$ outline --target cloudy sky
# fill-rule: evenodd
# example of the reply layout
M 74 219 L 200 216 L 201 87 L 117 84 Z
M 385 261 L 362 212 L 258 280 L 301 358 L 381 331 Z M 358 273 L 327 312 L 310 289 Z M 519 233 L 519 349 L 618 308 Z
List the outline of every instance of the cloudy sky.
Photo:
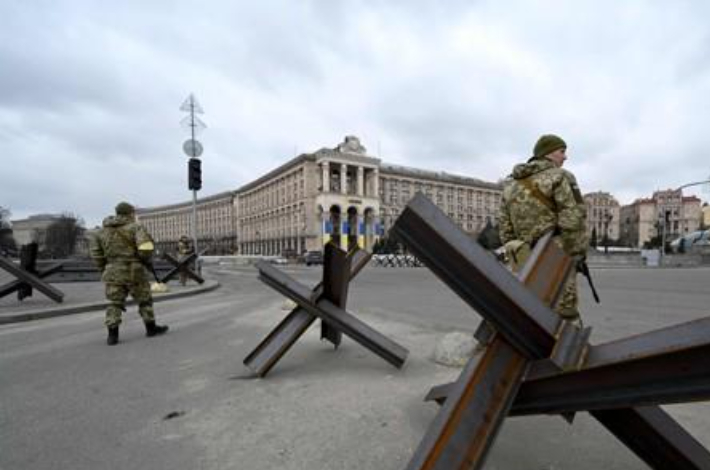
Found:
M 539 134 L 557 132 L 569 142 L 567 167 L 576 174 L 583 191 L 609 190 L 622 204 L 663 189 L 710 177 L 710 3 L 703 1 L 446 1 L 402 0 L 382 1 L 290 0 L 186 2 L 136 1 L 2 0 L 0 8 L 0 160 L 0 206 L 9 207 L 15 219 L 38 213 L 71 211 L 94 226 L 124 198 L 142 207 L 190 200 L 186 184 L 186 158 L 180 149 L 189 132 L 180 126 L 182 101 L 193 91 L 204 109 L 203 195 L 235 189 L 298 154 L 337 145 L 345 135 L 358 135 L 370 154 L 392 163 L 449 172 L 495 181 L 528 156 Z M 685 192 L 708 200 L 710 194 L 698 188 Z

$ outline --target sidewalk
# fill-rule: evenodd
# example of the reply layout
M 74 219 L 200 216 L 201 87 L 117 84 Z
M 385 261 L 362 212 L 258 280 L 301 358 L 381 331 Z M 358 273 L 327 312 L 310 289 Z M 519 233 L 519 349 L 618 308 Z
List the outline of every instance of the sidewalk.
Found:
M 0 325 L 4 324 L 36 320 L 106 309 L 107 303 L 104 296 L 104 284 L 100 282 L 77 282 L 52 284 L 64 293 L 63 303 L 57 303 L 35 289 L 32 296 L 20 302 L 15 292 L 0 299 Z M 216 280 L 207 280 L 201 285 L 191 282 L 186 286 L 182 286 L 177 282 L 173 281 L 168 284 L 169 292 L 153 294 L 154 302 L 158 302 L 208 292 L 220 286 Z M 133 305 L 136 303 L 130 297 L 126 305 Z M 6 282 L 4 276 L 0 276 L 0 284 Z

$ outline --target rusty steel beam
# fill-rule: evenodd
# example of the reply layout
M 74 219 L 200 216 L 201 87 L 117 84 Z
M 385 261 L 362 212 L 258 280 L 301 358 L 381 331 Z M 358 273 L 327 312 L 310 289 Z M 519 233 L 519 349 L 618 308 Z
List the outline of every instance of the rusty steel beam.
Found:
M 317 317 L 297 305 L 261 342 L 243 361 L 258 377 L 264 377 L 302 335 L 314 321 Z M 349 253 L 350 261 L 349 275 L 352 280 L 367 264 L 370 258 L 369 254 L 362 250 Z M 323 293 L 323 282 L 319 282 L 311 293 L 312 298 L 319 299 Z
M 552 373 L 548 370 L 532 368 L 515 402 L 514 409 L 516 415 L 604 409 L 637 406 L 669 404 L 710 399 L 710 336 L 710 317 L 591 347 L 583 369 L 566 374 Z
M 58 289 L 43 281 L 36 275 L 30 273 L 22 269 L 9 260 L 4 257 L 0 256 L 0 267 L 21 281 L 20 288 L 23 283 L 36 289 L 54 301 L 60 303 L 63 301 L 64 293 Z
M 597 420 L 654 470 L 710 470 L 710 452 L 683 428 L 669 415 L 659 407 L 640 407 L 609 410 L 596 410 L 590 412 Z
M 500 337 L 496 337 L 485 351 L 480 361 L 469 361 L 451 391 L 450 395 L 434 420 L 406 468 L 410 469 L 432 470 L 477 469 L 482 467 L 487 453 L 506 416 L 519 385 L 530 362 Z
M 260 377 L 264 377 L 290 348 L 302 335 L 315 320 L 317 318 L 299 306 L 293 309 L 261 342 L 242 362 L 253 371 L 256 376 Z
M 408 350 L 375 330 L 351 314 L 326 299 L 313 300 L 311 290 L 286 274 L 280 271 L 268 263 L 262 261 L 256 264 L 261 280 L 285 296 L 290 298 L 308 312 L 331 324 L 352 339 L 398 368 L 403 365 L 408 354 Z
M 446 400 L 406 468 L 410 470 L 449 470 L 480 469 L 512 405 L 522 381 L 532 360 L 513 346 L 503 334 L 496 334 L 479 361 L 471 359 L 456 383 L 448 388 Z M 550 237 L 546 237 L 536 247 L 519 276 L 522 283 L 529 288 L 532 294 L 549 303 L 555 302 L 570 272 L 571 264 L 569 258 L 563 255 Z M 547 271 L 554 273 L 564 273 L 558 276 L 543 274 Z M 546 341 L 551 345 L 548 354 L 554 345 L 554 341 Z M 426 264 L 426 257 L 420 256 Z
M 181 272 L 185 272 L 187 276 L 200 284 L 205 282 L 201 276 L 192 270 L 188 264 L 197 259 L 198 255 L 197 253 L 193 253 L 179 260 L 168 253 L 164 253 L 162 257 L 174 267 L 161 278 L 159 282 L 166 283 Z
M 529 358 L 542 359 L 548 357 L 557 341 L 553 333 L 556 329 L 549 310 L 532 292 L 524 289 L 487 253 L 479 247 L 432 203 L 419 193 L 409 204 L 394 226 L 392 230 L 439 278 L 495 327 L 498 332 L 522 355 Z M 657 407 L 644 409 L 624 408 L 607 412 L 591 411 L 593 415 L 643 460 L 651 464 L 654 469 L 709 470 L 710 453 Z M 453 442 L 450 438 L 461 424 L 457 418 L 465 388 L 465 381 L 474 380 L 472 376 L 460 378 L 452 389 L 437 391 L 448 394 L 436 420 L 421 443 L 408 467 L 408 470 L 456 468 L 476 469 L 482 466 L 486 450 L 495 437 L 501 416 L 500 397 L 497 404 L 487 403 L 495 416 L 495 421 L 484 421 L 482 426 L 489 430 L 485 436 L 486 442 L 481 442 L 481 429 L 475 429 L 477 435 Z M 466 406 L 472 409 L 476 407 L 475 399 L 484 405 L 476 410 L 482 414 L 486 413 L 486 390 L 495 390 L 498 383 L 489 380 L 476 388 L 481 391 Z M 454 452 L 463 452 L 467 460 L 458 460 L 460 467 L 449 467 L 446 462 L 455 462 Z M 545 270 L 562 281 L 564 277 L 547 267 L 538 279 L 545 279 Z M 618 411 L 620 416 L 630 416 L 628 423 L 623 417 L 617 422 L 608 417 Z M 641 415 L 666 416 L 662 419 L 632 419 Z M 649 446 L 633 445 L 638 434 L 643 436 L 640 442 L 648 442 Z M 521 274 L 535 270 L 530 260 Z M 471 460 L 471 449 L 478 449 L 479 455 L 475 460 Z M 542 242 L 538 242 L 531 259 L 535 256 Z M 575 338 L 569 344 L 579 347 Z M 559 366 L 549 362 L 553 370 Z M 448 443 L 440 440 L 448 437 Z M 673 466 L 681 462 L 683 466 Z
M 582 369 L 564 373 L 547 359 L 533 364 L 520 389 L 510 412 L 511 416 L 551 414 L 641 406 L 671 404 L 710 399 L 710 362 L 706 358 L 710 357 L 710 317 L 697 320 L 608 343 L 590 347 L 587 361 Z M 451 392 L 452 383 L 433 387 L 425 399 L 443 403 Z
M 323 291 L 320 297 L 329 300 L 335 305 L 346 310 L 349 283 L 350 279 L 350 268 L 351 258 L 348 254 L 329 243 L 324 247 L 323 282 Z M 325 339 L 332 343 L 337 349 L 342 340 L 342 332 L 332 325 L 325 321 L 321 321 L 321 339 Z
M 36 275 L 38 278 L 43 279 L 63 270 L 63 263 L 56 263 L 46 267 L 39 270 Z M 5 296 L 19 289 L 26 281 L 16 280 L 8 283 L 0 287 L 0 298 Z
M 440 406 L 444 404 L 447 398 L 452 392 L 454 385 L 455 387 L 456 382 L 447 383 L 438 385 L 431 388 L 425 397 L 423 401 L 436 401 Z

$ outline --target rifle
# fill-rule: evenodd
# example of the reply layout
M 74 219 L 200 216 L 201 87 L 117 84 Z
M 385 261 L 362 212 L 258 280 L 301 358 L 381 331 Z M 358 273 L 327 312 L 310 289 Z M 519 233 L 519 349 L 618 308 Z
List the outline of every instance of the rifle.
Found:
M 114 228 L 115 233 L 122 239 L 130 246 L 133 246 L 135 256 L 138 260 L 148 271 L 152 273 L 155 279 L 158 284 L 162 284 L 158 277 L 152 262 L 152 260 L 146 259 L 143 257 L 137 248 L 133 243 L 124 233 L 119 230 Z
M 148 271 L 152 273 L 155 280 L 158 284 L 162 283 L 157 274 L 155 270 L 154 266 L 152 262 L 144 259 L 140 256 L 138 256 L 140 262 Z
M 586 262 L 586 258 L 579 258 L 576 264 L 576 270 L 580 273 L 587 278 L 589 285 L 596 303 L 600 303 L 600 299 L 594 285 L 589 268 Z

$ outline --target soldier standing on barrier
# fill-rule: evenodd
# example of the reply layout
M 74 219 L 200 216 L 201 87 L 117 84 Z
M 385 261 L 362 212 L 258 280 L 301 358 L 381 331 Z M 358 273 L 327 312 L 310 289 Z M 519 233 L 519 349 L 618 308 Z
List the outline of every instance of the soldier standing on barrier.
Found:
M 192 244 L 192 240 L 186 235 L 182 235 L 178 242 L 178 253 L 181 258 L 187 257 L 193 253 L 194 249 Z M 185 286 L 187 282 L 188 276 L 185 271 L 181 270 L 179 274 L 179 280 L 181 285 Z M 190 267 L 193 267 L 193 263 L 190 263 Z
M 565 141 L 556 135 L 542 135 L 534 146 L 533 156 L 526 163 L 516 165 L 504 184 L 499 220 L 499 232 L 509 266 L 516 272 L 530 255 L 532 247 L 547 232 L 554 231 L 556 243 L 569 255 L 577 258 L 579 263 L 584 263 L 588 247 L 586 232 L 586 207 L 574 175 L 561 167 L 567 158 Z M 576 273 L 567 281 L 562 295 L 554 309 L 564 319 L 581 323 L 578 302 Z
M 116 215 L 108 217 L 103 221 L 103 227 L 91 242 L 91 256 L 101 273 L 106 289 L 106 297 L 110 303 L 107 309 L 105 323 L 108 330 L 107 345 L 114 345 L 118 343 L 122 313 L 125 309 L 125 302 L 129 292 L 139 305 L 139 313 L 143 320 L 146 328 L 146 336 L 151 337 L 164 334 L 168 330 L 167 326 L 156 325 L 151 291 L 146 269 L 150 265 L 154 247 L 153 240 L 145 228 L 135 222 L 135 208 L 127 202 L 120 202 L 115 209 Z

